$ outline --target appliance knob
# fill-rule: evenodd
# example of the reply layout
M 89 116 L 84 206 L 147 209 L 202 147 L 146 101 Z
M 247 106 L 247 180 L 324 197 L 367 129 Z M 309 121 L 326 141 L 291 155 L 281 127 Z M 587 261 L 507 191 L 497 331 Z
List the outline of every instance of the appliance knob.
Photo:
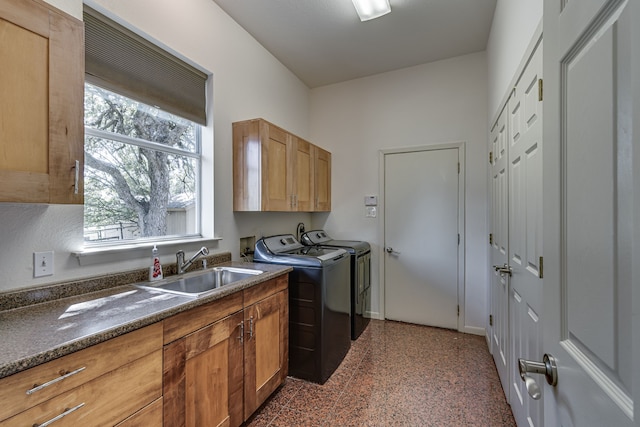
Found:
M 286 241 L 283 237 L 281 240 L 280 238 L 280 242 L 282 245 L 286 245 Z

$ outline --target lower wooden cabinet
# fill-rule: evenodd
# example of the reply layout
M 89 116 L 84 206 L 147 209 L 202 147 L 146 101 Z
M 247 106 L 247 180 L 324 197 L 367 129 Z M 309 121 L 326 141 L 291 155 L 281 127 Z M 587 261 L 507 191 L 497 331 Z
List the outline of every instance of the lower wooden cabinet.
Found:
M 288 276 L 284 275 L 196 309 L 197 313 L 186 312 L 165 320 L 165 334 L 178 330 L 187 330 L 190 325 L 199 328 L 169 343 L 165 338 L 163 382 L 164 426 L 240 426 L 286 378 L 288 365 Z M 203 326 L 199 324 L 205 312 L 213 313 L 212 322 Z M 231 314 L 224 311 L 237 305 L 238 297 L 243 299 L 242 309 Z M 225 317 L 216 320 L 214 313 L 224 313 Z
M 121 336 L 16 374 L 0 380 L 0 426 L 22 426 L 45 425 L 49 422 L 56 426 L 113 426 L 132 416 L 162 397 L 162 325 L 158 323 Z M 161 426 L 156 417 L 156 423 L 144 423 L 145 426 Z M 122 424 L 126 426 L 134 426 L 137 424 Z
M 140 410 L 126 419 L 116 425 L 115 427 L 146 427 L 163 426 L 163 399 L 161 397 Z
M 244 355 L 244 420 L 248 419 L 255 411 L 284 381 L 288 372 L 288 290 L 284 289 L 264 299 L 249 306 L 244 309 L 244 323 L 249 325 L 249 334 L 245 340 Z
M 190 334 L 166 346 L 164 352 L 164 422 L 166 426 L 229 426 L 240 425 L 243 421 L 242 393 L 243 371 L 243 354 L 242 333 L 243 313 L 238 312 Z
M 147 427 L 171 426 L 240 426 L 285 381 L 288 371 L 288 275 L 286 274 L 263 283 L 176 315 L 157 323 L 13 375 L 0 380 L 0 427 L 25 425 Z

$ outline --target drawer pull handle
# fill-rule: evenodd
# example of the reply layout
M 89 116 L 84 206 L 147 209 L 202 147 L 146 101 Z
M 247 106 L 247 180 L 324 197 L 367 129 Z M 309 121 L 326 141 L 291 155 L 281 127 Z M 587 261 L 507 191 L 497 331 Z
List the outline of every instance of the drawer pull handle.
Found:
M 75 160 L 75 171 L 74 190 L 74 194 L 78 194 L 79 192 L 79 181 L 80 167 L 79 160 Z
M 249 331 L 249 337 L 250 339 L 253 338 L 254 330 L 254 320 L 253 316 L 250 316 L 249 323 L 250 326 Z
M 31 389 L 26 391 L 26 395 L 30 395 L 36 392 L 54 384 L 67 378 L 77 374 L 81 372 L 87 368 L 85 366 L 70 372 L 62 373 L 60 377 L 54 379 L 40 385 L 36 385 Z
M 33 427 L 46 427 L 59 420 L 84 406 L 86 404 L 84 403 L 80 403 L 80 404 L 72 408 L 67 409 L 62 413 L 51 419 L 45 422 L 40 424 L 36 423 L 33 424 Z

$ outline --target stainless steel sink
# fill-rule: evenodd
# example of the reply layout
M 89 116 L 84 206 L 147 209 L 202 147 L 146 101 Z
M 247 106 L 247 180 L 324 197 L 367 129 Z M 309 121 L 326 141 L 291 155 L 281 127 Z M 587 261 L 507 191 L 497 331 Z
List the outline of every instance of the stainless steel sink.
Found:
M 263 270 L 258 270 L 233 267 L 215 267 L 204 271 L 195 273 L 189 273 L 183 276 L 176 276 L 165 279 L 156 283 L 152 282 L 147 282 L 136 284 L 139 288 L 155 290 L 186 296 L 197 297 L 204 296 L 222 287 L 242 280 L 262 274 Z

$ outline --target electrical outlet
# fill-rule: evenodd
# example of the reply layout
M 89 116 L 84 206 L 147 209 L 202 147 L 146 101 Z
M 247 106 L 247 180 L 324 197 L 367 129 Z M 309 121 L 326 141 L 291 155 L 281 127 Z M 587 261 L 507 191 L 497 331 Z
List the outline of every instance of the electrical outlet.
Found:
M 33 258 L 34 266 L 33 270 L 34 272 L 34 277 L 50 276 L 54 274 L 54 251 L 46 251 L 44 252 L 34 252 L 34 260 Z

